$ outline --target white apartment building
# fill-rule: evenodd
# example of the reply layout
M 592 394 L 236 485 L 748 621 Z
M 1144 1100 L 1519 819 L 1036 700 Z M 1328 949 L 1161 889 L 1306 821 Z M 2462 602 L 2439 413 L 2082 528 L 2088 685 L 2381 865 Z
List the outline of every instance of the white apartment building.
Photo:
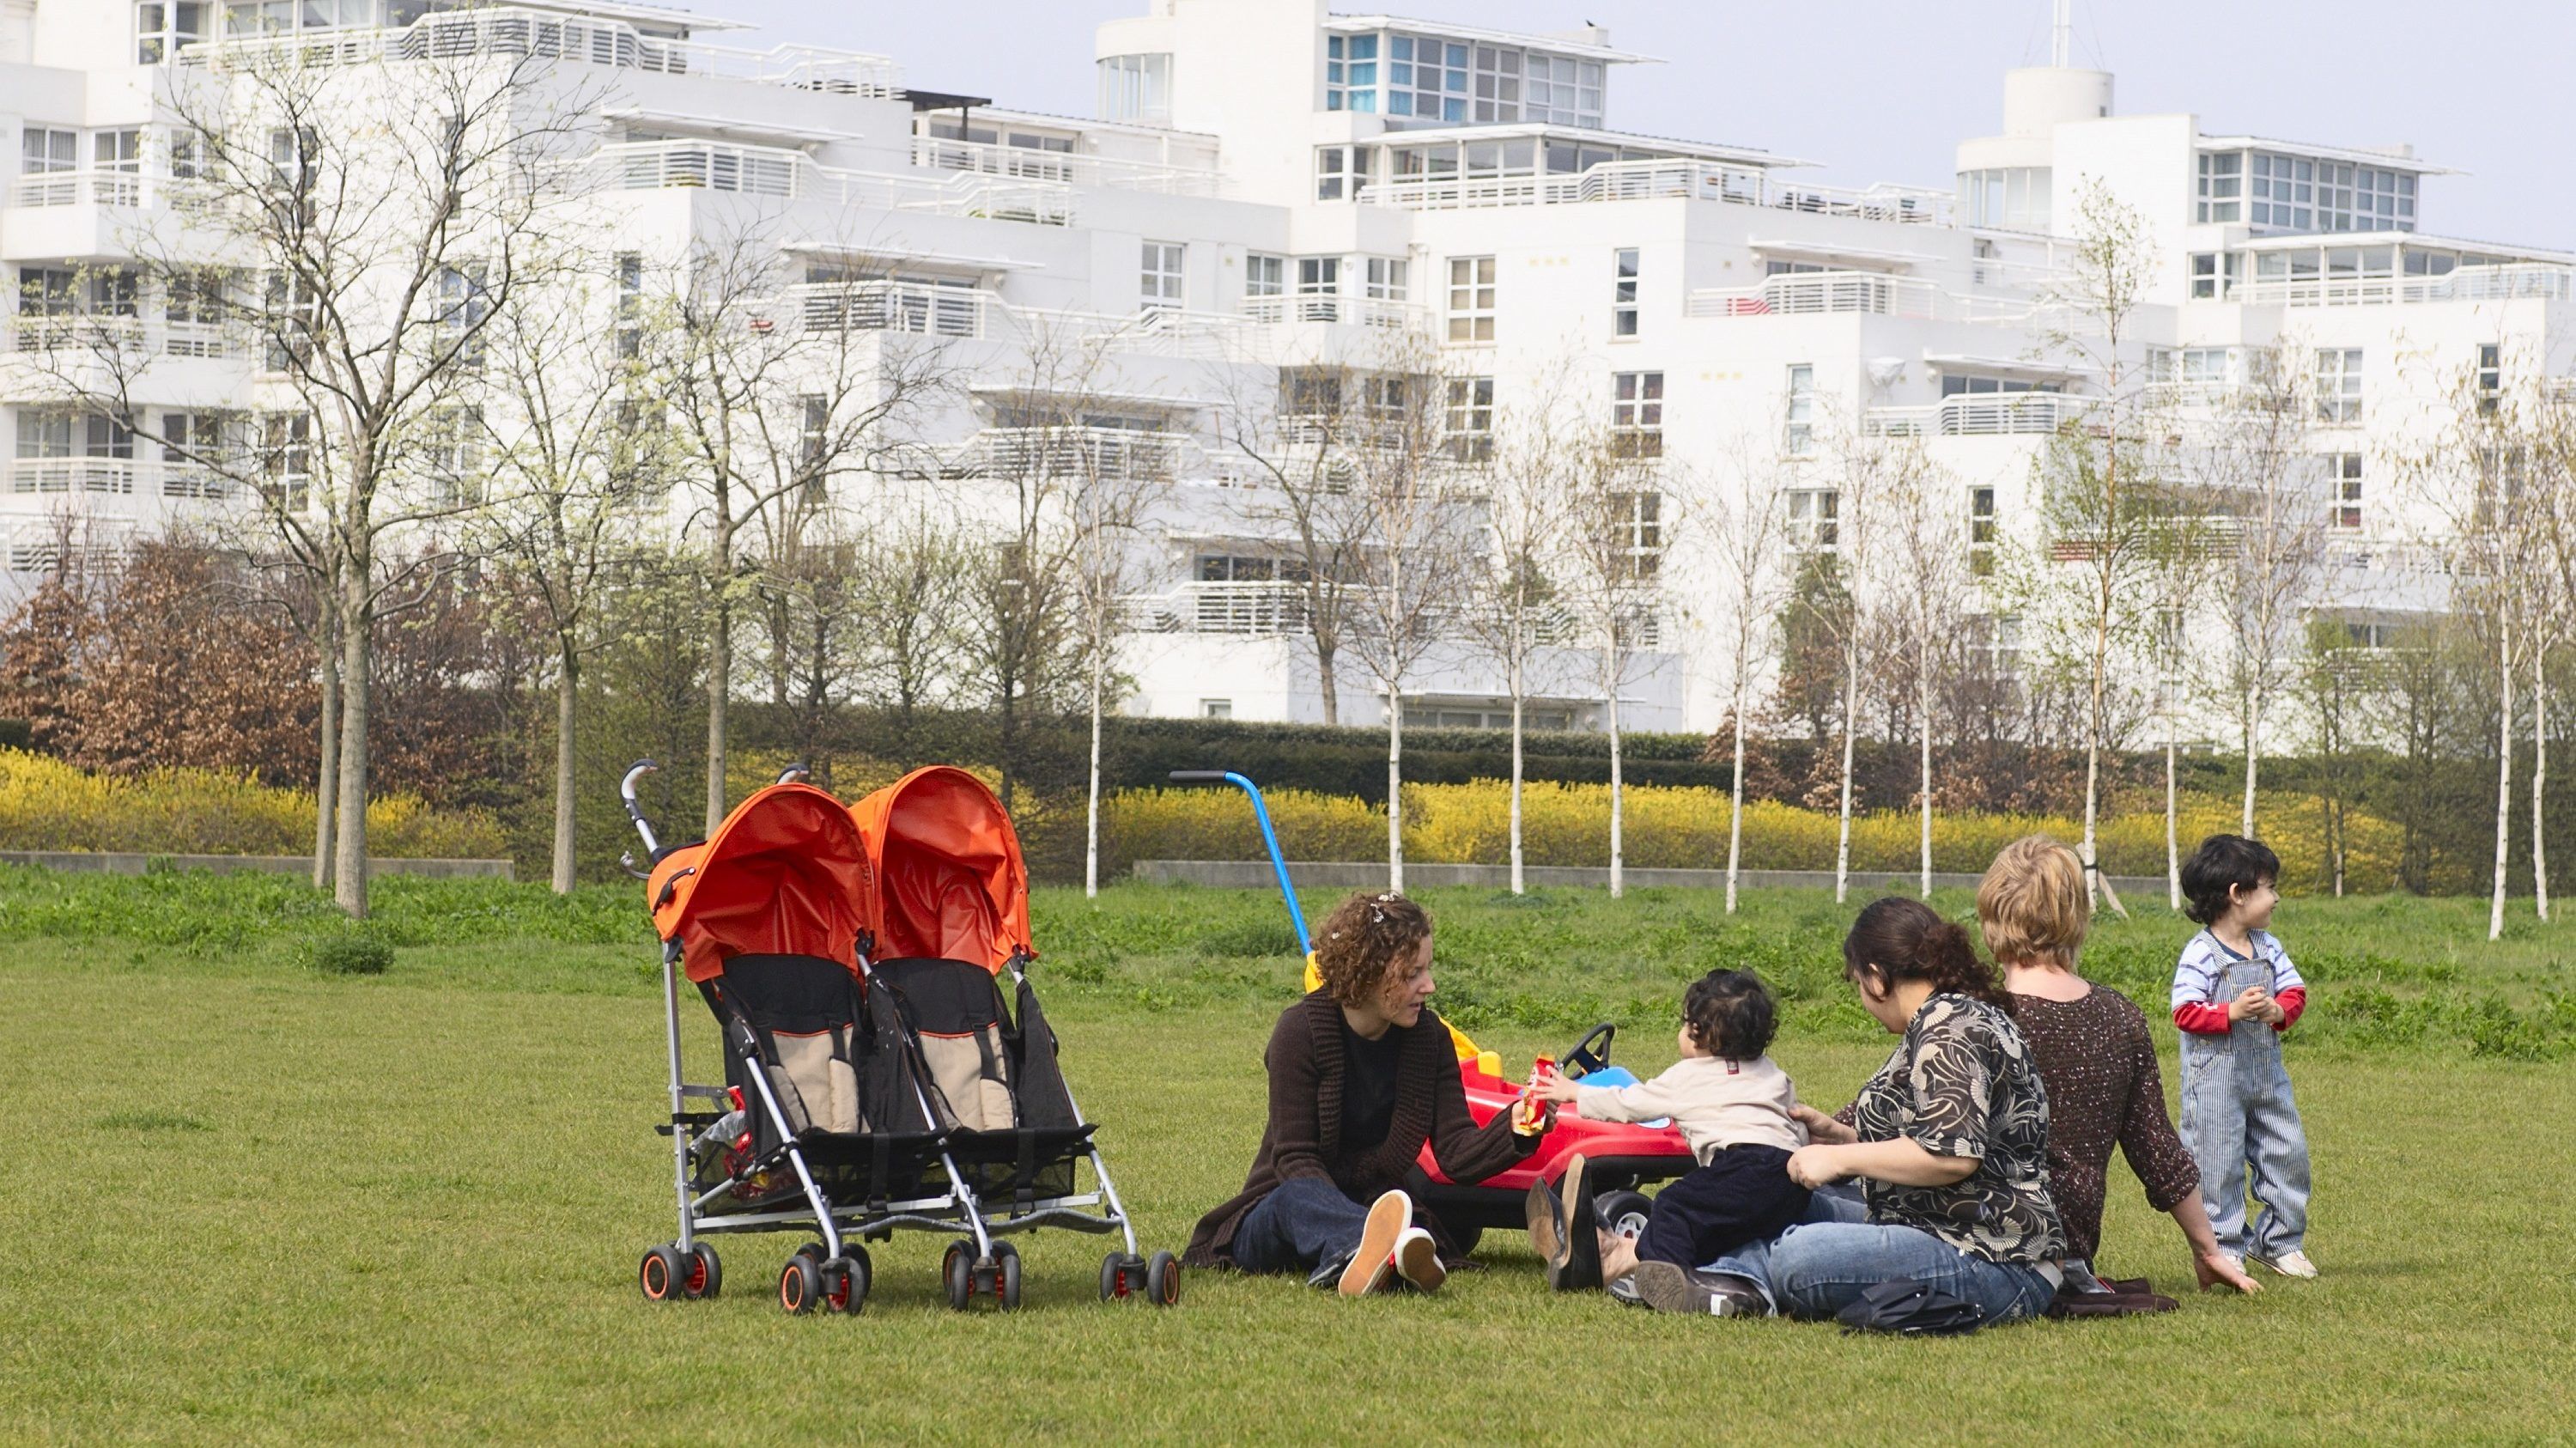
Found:
M 1151 566 L 1122 656 L 1132 713 L 1316 721 L 1323 705 L 1280 530 L 1225 442 L 1224 409 L 1280 393 L 1282 369 L 1382 355 L 1392 333 L 1437 351 L 1456 430 L 1485 430 L 1551 377 L 1593 390 L 1602 416 L 1676 465 L 1717 471 L 1751 441 L 1795 463 L 1831 417 L 1877 435 L 1917 435 L 1954 484 L 1962 551 L 2031 527 L 2034 456 L 2102 387 L 2099 372 L 2048 346 L 2037 301 L 2064 257 L 2073 195 L 2096 182 L 2144 216 L 2160 263 L 2130 361 L 2163 382 L 2224 382 L 2253 349 L 2280 347 L 2318 369 L 2319 473 L 2344 547 L 2309 606 L 2368 630 L 2439 600 L 2385 570 L 2384 546 L 2438 524 L 2438 509 L 2392 496 L 2389 459 L 2460 376 L 2509 365 L 2576 374 L 2576 254 L 2442 237 L 2430 195 L 2444 171 L 2405 153 L 2231 134 L 2190 115 L 2117 115 L 2111 75 L 2060 64 L 2007 74 L 2000 134 L 1961 142 L 1948 184 L 1847 189 L 1801 182 L 1803 162 L 1754 147 L 1622 133 L 1609 96 L 1632 55 L 1596 26 L 1538 35 L 1327 8 L 1323 0 L 1160 0 L 1097 31 L 1098 116 L 1084 120 L 1011 109 L 1009 99 L 914 92 L 888 57 L 747 43 L 722 18 L 604 0 L 474 5 L 427 0 L 0 0 L 0 153 L 16 159 L 0 203 L 12 339 L 32 337 L 49 307 L 110 311 L 172 359 L 170 409 L 253 406 L 261 365 L 196 322 L 186 299 L 117 288 L 112 272 L 139 218 L 166 204 L 169 72 L 212 46 L 331 45 L 352 58 L 478 51 L 551 56 L 584 103 L 593 206 L 625 248 L 665 256 L 720 230 L 761 237 L 817 282 L 863 268 L 875 301 L 856 325 L 940 338 L 969 380 L 925 441 L 951 459 L 940 484 L 971 514 L 979 475 L 1012 453 L 1036 338 L 1091 331 L 1109 362 L 1085 387 L 1104 448 L 1148 455 L 1179 478 L 1155 516 Z M 48 566 L 67 517 L 93 548 L 232 501 L 109 422 L 47 406 L 31 380 L 0 366 L 0 537 L 13 593 Z M 1626 728 L 1711 729 L 1729 699 L 1711 568 L 1652 491 L 1639 496 L 1631 541 L 1666 584 L 1619 703 Z M 1499 671 L 1462 646 L 1433 661 L 1403 693 L 1408 721 L 1500 723 Z M 1789 547 L 1835 547 L 1838 498 L 1791 467 L 1740 485 L 1780 491 Z M 1578 655 L 1548 660 L 1532 723 L 1597 728 L 1606 695 Z M 1345 669 L 1341 721 L 1377 723 L 1386 703 Z

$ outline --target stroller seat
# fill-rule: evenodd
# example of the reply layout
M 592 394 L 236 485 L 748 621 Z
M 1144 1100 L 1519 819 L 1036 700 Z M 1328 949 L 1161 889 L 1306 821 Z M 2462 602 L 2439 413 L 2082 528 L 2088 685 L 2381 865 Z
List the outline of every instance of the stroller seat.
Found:
M 952 959 L 916 957 L 883 961 L 872 967 L 872 982 L 891 997 L 923 1063 L 932 1109 L 950 1131 L 947 1144 L 952 1159 L 984 1195 L 1025 1200 L 1071 1193 L 1074 1161 L 1088 1152 L 1096 1126 L 1078 1118 L 1057 1064 L 1055 1039 L 1024 979 L 1018 986 L 1016 1014 L 1007 1008 L 1001 983 L 986 967 Z
M 765 1070 L 792 1129 L 801 1136 L 810 1130 L 846 1134 L 859 1132 L 863 1121 L 859 1082 L 853 1054 L 858 1006 L 850 972 L 838 962 L 810 955 L 744 955 L 729 957 L 720 976 L 701 985 L 721 1024 L 729 1014 L 746 1028 L 759 1053 L 758 1069 Z M 756 1068 L 738 1048 L 728 1051 L 731 1084 L 748 1087 L 739 1074 Z

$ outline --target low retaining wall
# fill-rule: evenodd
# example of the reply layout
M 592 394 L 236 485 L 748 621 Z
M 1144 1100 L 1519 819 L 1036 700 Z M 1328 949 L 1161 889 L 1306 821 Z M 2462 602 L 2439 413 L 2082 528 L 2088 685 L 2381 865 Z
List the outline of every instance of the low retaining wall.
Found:
M 1153 883 L 1243 888 L 1275 888 L 1275 874 L 1267 861 L 1208 861 L 1138 860 L 1133 867 L 1137 879 Z M 1383 887 L 1388 875 L 1384 862 L 1291 862 L 1287 865 L 1293 884 L 1301 888 L 1340 889 Z M 1509 888 L 1509 866 L 1408 862 L 1404 868 L 1408 885 Z M 1724 870 L 1628 867 L 1622 873 L 1627 888 L 1724 888 Z M 1831 888 L 1836 881 L 1833 871 L 1787 870 L 1741 870 L 1738 875 L 1740 888 Z M 1523 872 L 1530 886 L 1607 888 L 1607 867 L 1528 867 Z M 1917 872 L 1852 871 L 1852 886 L 1870 892 L 1911 893 L 1920 887 Z M 2166 882 L 2162 878 L 2113 876 L 2110 884 L 2127 899 L 2163 900 Z M 1982 877 L 1976 873 L 1934 872 L 1935 887 L 1974 888 Z
M 68 852 L 0 851 L 0 862 L 41 866 L 66 871 L 142 875 L 153 869 L 202 870 L 223 874 L 242 872 L 311 875 L 312 857 L 202 854 L 151 854 L 139 852 Z M 513 861 L 502 859 L 380 858 L 369 860 L 370 876 L 417 875 L 439 878 L 515 878 Z

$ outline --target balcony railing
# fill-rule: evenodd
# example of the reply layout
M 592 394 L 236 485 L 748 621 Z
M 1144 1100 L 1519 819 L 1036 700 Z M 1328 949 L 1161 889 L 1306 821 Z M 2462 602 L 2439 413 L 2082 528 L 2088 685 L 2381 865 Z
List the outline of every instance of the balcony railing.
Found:
M 1192 438 L 1180 433 L 1098 427 L 991 427 L 977 434 L 954 458 L 950 467 L 963 476 L 1081 478 L 1139 482 L 1174 479 L 1197 448 Z
M 1773 276 L 1753 288 L 1700 290 L 1688 294 L 1684 314 L 1693 317 L 1735 317 L 1851 313 L 1946 321 L 2025 322 L 2035 315 L 2039 304 L 2028 300 L 1956 294 L 1938 289 L 1928 280 L 1867 272 L 1824 272 Z
M 90 313 L 50 314 L 20 314 L 0 319 L 0 336 L 9 352 L 95 354 L 111 351 L 130 356 L 159 354 L 197 359 L 247 356 L 257 340 L 249 329 L 212 323 L 168 322 L 157 316 Z
M 891 59 L 873 54 L 797 45 L 754 51 L 645 35 L 623 21 L 496 6 L 444 11 L 422 17 L 406 27 L 311 30 L 273 36 L 192 43 L 177 52 L 180 64 L 220 70 L 283 64 L 306 67 L 487 56 L 543 59 L 665 74 L 711 76 L 830 93 L 885 98 L 901 95 L 900 71 Z
M 181 501 L 222 501 L 234 495 L 232 482 L 207 469 L 180 462 L 108 457 L 14 458 L 6 461 L 6 490 L 9 495 L 124 499 L 156 496 Z M 138 440 L 137 450 L 148 446 Z
M 1128 630 L 1149 633 L 1189 633 L 1263 637 L 1301 633 L 1307 628 L 1307 607 L 1304 586 L 1293 582 L 1263 581 L 1208 581 L 1183 583 L 1163 594 L 1131 595 L 1121 600 Z
M 1242 314 L 1253 321 L 1270 324 L 1285 322 L 1335 323 L 1396 330 L 1423 330 L 1429 328 L 1429 310 L 1403 301 L 1325 294 L 1246 296 Z
M 140 207 L 146 203 L 147 194 L 168 183 L 134 170 L 103 170 L 91 169 L 24 174 L 10 182 L 6 200 L 11 207 L 43 207 L 87 204 L 109 206 Z
M 1068 185 L 1102 187 L 1175 195 L 1215 197 L 1223 193 L 1222 177 L 1214 171 L 1152 162 L 1038 150 L 1023 147 L 922 136 L 914 138 L 913 163 L 918 167 L 1045 181 Z
M 791 288 L 803 326 L 813 330 L 883 330 L 930 336 L 972 339 L 985 337 L 990 329 L 988 314 L 1004 307 L 999 298 L 981 289 L 880 280 L 848 283 L 810 283 Z
M 2439 276 L 2338 276 L 2253 279 L 2236 285 L 2228 299 L 2251 304 L 2321 306 L 2534 300 L 2576 301 L 2576 267 L 2545 263 L 2464 266 Z
M 604 145 L 579 164 L 580 179 L 589 186 L 614 190 L 701 189 L 791 200 L 811 200 L 848 208 L 921 212 L 1062 226 L 1073 223 L 1073 190 L 1061 182 L 959 173 L 943 182 L 921 177 L 822 168 L 800 152 L 778 148 L 693 141 L 660 141 Z
M 1670 158 L 1600 163 L 1579 173 L 1505 176 L 1410 177 L 1369 184 L 1360 194 L 1361 201 L 1418 211 L 1670 198 L 1694 199 L 1882 221 L 1948 226 L 1953 222 L 1953 198 L 1951 192 L 1886 186 L 1857 189 L 1785 185 L 1760 169 L 1698 159 Z
M 2076 419 L 2096 405 L 2096 399 L 2058 393 L 2026 392 L 1952 396 L 1935 404 L 1871 408 L 1865 415 L 1865 433 L 1874 437 L 2043 435 L 2055 433 L 2068 421 Z

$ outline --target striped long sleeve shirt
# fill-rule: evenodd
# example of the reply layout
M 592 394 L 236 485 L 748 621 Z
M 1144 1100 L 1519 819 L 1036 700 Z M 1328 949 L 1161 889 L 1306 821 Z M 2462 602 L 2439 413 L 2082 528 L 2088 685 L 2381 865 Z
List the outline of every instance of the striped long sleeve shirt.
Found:
M 2249 959 L 2264 962 L 2270 970 L 2270 992 L 2284 1009 L 2284 1019 L 2272 1027 L 2276 1032 L 2286 1030 L 2304 1011 L 2305 983 L 2278 939 L 2267 931 L 2249 931 L 2250 955 L 2236 952 L 2205 929 L 2194 936 L 2181 953 L 2172 988 L 2171 1005 L 2176 1026 L 2183 1031 L 2200 1034 L 2225 1034 L 2232 1028 L 2227 1013 L 2229 999 L 2218 984 L 2226 970 Z

